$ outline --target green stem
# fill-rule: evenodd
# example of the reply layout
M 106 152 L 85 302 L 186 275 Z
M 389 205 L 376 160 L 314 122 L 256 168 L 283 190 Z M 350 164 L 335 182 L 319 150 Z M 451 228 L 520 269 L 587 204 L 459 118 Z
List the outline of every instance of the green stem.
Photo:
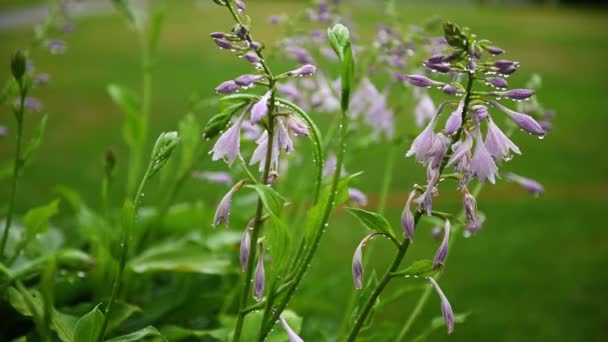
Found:
M 406 253 L 409 246 L 409 240 L 405 240 L 394 259 L 389 268 L 384 274 L 379 283 L 368 299 L 363 309 L 355 321 L 355 324 L 348 336 L 347 341 L 350 342 L 354 342 L 363 325 L 364 324 L 371 309 L 379 296 L 391 279 L 391 273 L 396 271 Z M 471 92 L 474 80 L 474 78 L 468 73 L 468 79 L 462 114 L 462 122 L 465 122 L 466 115 L 470 100 Z M 450 146 L 457 142 L 460 138 L 464 125 L 464 124 L 453 137 L 451 141 Z M 439 175 L 441 176 L 449 158 L 447 154 L 443 159 L 439 169 Z M 415 215 L 415 226 L 416 226 L 421 216 L 421 212 L 417 211 Z
M 139 206 L 140 206 L 143 190 L 153 167 L 153 161 L 151 161 L 140 183 L 136 193 L 133 199 L 133 217 L 129 218 L 131 222 L 127 224 L 123 227 L 120 246 L 120 252 L 119 263 L 116 275 L 113 282 L 110 300 L 105 308 L 104 314 L 104 318 L 98 339 L 98 342 L 102 342 L 104 340 L 111 313 L 114 305 L 117 299 L 121 289 L 123 281 L 124 270 L 125 270 L 132 230 L 132 226 L 135 220 Z
M 15 113 L 17 121 L 17 138 L 14 163 L 13 168 L 13 174 L 7 214 L 1 243 L 0 244 L 0 259 L 4 260 L 5 254 L 5 250 L 8 237 L 11 226 L 15 205 L 17 189 L 17 184 L 20 171 L 23 161 L 21 158 L 22 143 L 23 137 L 23 128 L 24 124 L 23 120 L 24 116 L 24 103 L 27 92 L 27 90 L 24 86 L 22 81 L 18 82 L 20 91 L 20 96 L 19 107 Z
M 44 325 L 43 313 L 38 312 L 36 305 L 34 303 L 35 299 L 31 295 L 27 288 L 23 284 L 20 280 L 16 282 L 16 287 L 23 297 L 25 303 L 31 313 L 42 341 L 50 342 L 51 340 L 47 330 Z
M 400 332 L 396 340 L 397 341 L 404 341 L 406 336 L 410 329 L 413 324 L 421 313 L 432 291 L 432 287 L 425 287 L 421 296 L 418 300 L 413 310 Z M 452 233 L 453 238 L 450 239 L 448 243 L 448 257 L 457 236 L 458 238 L 459 229 L 455 229 Z M 478 183 L 472 192 L 472 196 L 477 197 L 481 191 L 483 187 L 483 183 Z M 459 215 L 460 218 L 464 218 L 464 211 L 463 209 Z M 439 279 L 441 276 L 441 272 L 435 276 L 435 279 Z

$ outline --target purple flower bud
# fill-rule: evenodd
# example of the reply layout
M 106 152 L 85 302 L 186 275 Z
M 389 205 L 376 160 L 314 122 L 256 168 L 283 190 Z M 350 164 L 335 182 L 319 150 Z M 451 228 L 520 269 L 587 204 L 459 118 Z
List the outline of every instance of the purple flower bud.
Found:
M 44 85 L 48 84 L 50 78 L 49 74 L 45 73 L 40 73 L 42 74 L 38 74 L 34 80 L 34 83 L 37 85 Z
M 205 180 L 209 181 L 213 183 L 225 185 L 229 185 L 233 183 L 232 177 L 228 173 L 224 172 L 215 172 L 208 171 L 204 172 L 193 172 L 192 175 L 193 178 Z
M 489 52 L 490 54 L 495 55 L 499 55 L 504 53 L 505 51 L 502 49 L 498 47 L 494 46 L 484 46 L 485 50 Z
M 233 47 L 232 43 L 224 39 L 214 39 L 215 44 L 222 49 L 231 50 L 233 49 Z
M 508 60 L 497 60 L 493 63 L 495 67 L 500 69 L 510 67 L 517 67 L 519 66 L 519 62 L 516 62 Z
M 56 39 L 52 39 L 47 41 L 46 40 L 45 44 L 51 54 L 61 54 L 65 52 L 67 48 L 67 46 L 66 42 L 61 40 Z
M 258 51 L 259 51 L 262 49 L 262 45 L 259 42 L 253 41 L 250 44 L 250 46 L 253 50 Z
M 235 4 L 236 4 L 238 10 L 240 11 L 244 11 L 246 10 L 246 6 L 244 2 L 241 0 L 235 0 Z
M 226 37 L 226 34 L 223 32 L 214 32 L 210 34 L 210 37 L 214 39 L 222 39 Z
M 474 120 L 478 123 L 482 121 L 488 117 L 489 115 L 487 107 L 483 105 L 475 105 L 471 107 L 473 115 Z
M 436 71 L 442 73 L 447 73 L 451 71 L 451 69 L 450 65 L 445 63 L 441 63 L 435 64 L 427 62 L 422 63 L 428 68 L 433 71 Z
M 283 22 L 285 18 L 283 15 L 273 15 L 268 17 L 268 23 L 273 24 L 279 24 Z
M 500 129 L 493 121 L 489 118 L 487 126 L 487 133 L 485 141 L 485 145 L 487 150 L 494 158 L 498 163 L 504 159 L 510 159 L 510 151 L 513 151 L 514 153 L 521 154 L 519 149 Z
M 435 64 L 441 63 L 445 61 L 447 56 L 444 54 L 437 54 L 433 55 L 429 58 L 427 60 L 428 63 Z
M 261 60 L 256 53 L 252 52 L 249 52 L 244 55 L 243 54 L 243 58 L 252 64 L 255 64 L 253 65 L 260 63 Z
M 421 75 L 406 75 L 406 80 L 411 84 L 418 87 L 427 87 L 436 86 L 440 87 L 445 85 L 445 83 L 432 80 L 425 76 Z
M 433 263 L 433 269 L 437 269 L 444 264 L 447 257 L 449 241 L 450 229 L 450 221 L 446 219 L 444 229 L 444 236 L 442 242 L 435 255 Z
M 253 224 L 254 220 L 251 220 L 249 224 L 246 227 L 243 233 L 240 246 L 240 261 L 242 273 L 246 271 L 247 265 L 249 259 L 250 251 L 250 245 L 251 241 L 249 231 Z
M 259 75 L 248 74 L 244 74 L 233 80 L 238 85 L 242 87 L 249 87 L 253 85 L 254 83 L 263 78 L 263 76 Z
M 352 273 L 355 286 L 356 289 L 362 289 L 363 274 L 364 272 L 363 268 L 363 264 L 362 253 L 363 249 L 366 245 L 377 233 L 373 233 L 368 235 L 361 241 L 356 250 L 353 257 L 352 266 Z
M 455 163 L 457 163 L 470 154 L 471 149 L 473 144 L 473 140 L 471 136 L 466 129 L 463 131 L 465 139 L 457 142 L 452 146 L 453 153 L 448 162 L 445 166 L 450 166 Z
M 288 72 L 288 76 L 308 76 L 314 74 L 316 70 L 315 66 L 311 64 L 305 64 L 299 68 Z
M 542 128 L 539 123 L 530 116 L 526 114 L 520 113 L 512 110 L 496 102 L 492 101 L 490 103 L 496 108 L 502 111 L 508 115 L 514 123 L 518 126 L 523 130 L 529 133 L 541 136 L 545 134 L 544 130 Z
M 435 280 L 431 277 L 427 277 L 427 279 L 431 284 L 438 294 L 440 298 L 442 315 L 447 327 L 448 335 L 452 333 L 454 329 L 454 318 L 452 309 L 450 304 L 447 298 Z
M 257 301 L 261 301 L 263 299 L 265 283 L 265 274 L 263 256 L 264 253 L 263 246 L 260 242 L 258 245 L 258 261 L 255 272 L 254 281 L 254 297 Z
M 436 124 L 436 120 L 432 119 L 426 127 L 414 140 L 410 148 L 405 156 L 408 157 L 415 155 L 416 160 L 419 162 L 425 161 L 427 155 L 433 145 L 435 135 L 434 130 Z
M 254 124 L 260 121 L 268 112 L 268 101 L 271 97 L 272 91 L 268 91 L 266 94 L 261 97 L 259 101 L 254 104 L 251 109 L 251 117 L 250 121 Z
M 477 206 L 475 198 L 472 194 L 470 194 L 466 188 L 462 188 L 464 189 L 463 194 L 463 203 L 465 214 L 467 221 L 468 225 L 476 224 L 477 220 Z
M 314 62 L 313 58 L 311 56 L 308 52 L 308 51 L 300 47 L 297 47 L 293 46 L 286 49 L 286 50 L 290 57 L 302 64 L 313 64 Z
M 510 75 L 517 71 L 517 67 L 513 66 L 506 66 L 508 67 L 498 68 L 498 71 L 497 69 L 498 74 L 503 75 Z
M 516 183 L 523 187 L 524 189 L 535 196 L 539 196 L 544 193 L 544 189 L 542 185 L 534 180 L 517 175 L 513 173 L 507 173 L 505 176 L 507 179 Z
M 356 205 L 361 207 L 365 207 L 368 203 L 368 199 L 366 195 L 361 190 L 354 188 L 348 188 L 348 192 L 349 200 L 353 202 Z
M 282 326 L 286 332 L 288 336 L 288 342 L 304 342 L 304 340 L 297 335 L 291 328 L 286 321 L 282 316 L 281 317 L 280 315 L 279 320 Z
M 401 217 L 401 222 L 404 233 L 411 242 L 413 242 L 414 233 L 415 229 L 415 220 L 410 208 L 411 207 L 411 203 L 417 193 L 413 190 L 409 195 L 407 200 L 403 211 Z
M 498 77 L 493 77 L 495 78 L 486 79 L 486 82 L 495 87 L 501 89 L 507 88 L 508 87 L 508 83 L 507 82 L 504 78 Z
M 505 96 L 512 99 L 519 100 L 524 100 L 530 98 L 535 92 L 534 90 L 526 89 L 512 89 L 502 93 L 502 96 Z
M 287 125 L 290 130 L 297 136 L 308 136 L 309 134 L 309 128 L 304 122 L 290 114 L 287 118 Z
M 228 226 L 229 222 L 230 209 L 232 200 L 233 194 L 245 184 L 245 181 L 242 180 L 235 184 L 224 196 L 219 203 L 214 216 L 214 220 L 212 225 L 214 228 L 221 224 Z
M 242 124 L 244 114 L 242 114 L 233 125 L 220 136 L 213 148 L 209 153 L 213 153 L 212 159 L 213 161 L 217 160 L 221 158 L 225 158 L 230 167 L 240 152 L 240 131 Z
M 454 86 L 450 84 L 446 84 L 442 89 L 445 94 L 452 96 L 454 96 L 458 94 L 458 89 Z
M 240 88 L 238 84 L 234 81 L 233 80 L 229 80 L 224 82 L 217 87 L 215 89 L 216 92 L 222 94 L 229 94 L 237 92 Z
M 474 175 L 478 177 L 479 180 L 482 184 L 487 178 L 493 185 L 495 182 L 495 178 L 498 173 L 498 169 L 492 157 L 485 146 L 481 136 L 481 132 L 478 127 L 475 132 L 476 143 L 476 147 L 475 152 L 471 160 L 471 168 Z
M 454 134 L 461 128 L 462 124 L 462 116 L 464 108 L 464 99 L 460 101 L 460 102 L 456 110 L 451 113 L 446 122 L 445 131 L 446 135 L 450 136 Z

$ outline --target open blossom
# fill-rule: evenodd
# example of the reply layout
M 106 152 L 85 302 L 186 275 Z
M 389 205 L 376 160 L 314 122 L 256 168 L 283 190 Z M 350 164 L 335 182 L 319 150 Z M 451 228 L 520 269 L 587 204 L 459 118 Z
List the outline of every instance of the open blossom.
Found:
M 451 156 L 446 165 L 446 166 L 450 166 L 453 164 L 458 163 L 467 156 L 470 156 L 470 152 L 473 145 L 473 140 L 471 136 L 467 130 L 463 130 L 465 138 L 464 140 L 461 140 L 452 145 L 453 152 Z
M 251 122 L 254 124 L 260 121 L 268 112 L 268 102 L 272 94 L 272 91 L 268 91 L 266 94 L 261 97 L 259 101 L 254 104 L 251 108 Z
M 544 189 L 542 185 L 534 180 L 517 175 L 513 173 L 506 173 L 505 178 L 516 183 L 523 187 L 528 192 L 536 196 L 542 195 L 544 193 Z
M 295 333 L 288 324 L 285 319 L 281 316 L 280 315 L 279 320 L 282 326 L 286 332 L 288 336 L 288 342 L 304 342 L 304 340 Z
M 213 226 L 214 228 L 221 224 L 228 225 L 232 198 L 234 193 L 244 185 L 246 181 L 240 181 L 231 188 L 224 196 L 219 203 L 214 216 Z
M 427 279 L 431 284 L 436 291 L 440 298 L 442 315 L 447 327 L 448 333 L 452 333 L 454 329 L 454 317 L 452 309 L 450 304 L 447 298 L 435 280 L 431 277 L 427 277 Z
M 513 151 L 514 153 L 521 154 L 519 149 L 500 129 L 493 121 L 491 118 L 488 118 L 487 133 L 485 141 L 485 145 L 488 152 L 494 157 L 495 161 L 499 162 L 510 157 L 510 151 Z
M 230 167 L 239 154 L 240 152 L 240 131 L 243 120 L 244 114 L 242 114 L 233 125 L 227 130 L 222 134 L 216 142 L 213 148 L 209 153 L 213 153 L 212 160 L 217 160 L 224 157 Z
M 487 178 L 493 185 L 495 182 L 495 178 L 498 173 L 498 169 L 491 154 L 488 151 L 482 139 L 480 130 L 481 129 L 477 128 L 475 134 L 476 145 L 475 152 L 472 158 L 471 163 L 471 169 L 474 175 L 483 183 Z
M 440 267 L 440 266 L 444 264 L 447 257 L 449 241 L 450 229 L 450 221 L 446 219 L 444 229 L 444 236 L 442 242 L 435 255 L 433 262 L 433 268 L 436 269 Z
M 414 217 L 411 210 L 411 204 L 417 192 L 412 191 L 409 195 L 402 213 L 401 218 L 401 222 L 404 233 L 411 242 L 413 242 L 414 233 L 415 227 L 415 222 Z
M 405 156 L 408 157 L 415 155 L 416 161 L 421 162 L 425 161 L 429 152 L 433 146 L 433 144 L 435 137 L 434 129 L 436 124 L 436 119 L 432 119 L 428 124 L 424 130 L 414 139 L 410 148 Z
M 294 148 L 293 147 L 293 143 L 284 124 L 282 120 L 278 120 L 277 123 L 277 140 L 279 147 L 279 149 L 283 149 L 286 153 L 290 153 L 293 152 Z

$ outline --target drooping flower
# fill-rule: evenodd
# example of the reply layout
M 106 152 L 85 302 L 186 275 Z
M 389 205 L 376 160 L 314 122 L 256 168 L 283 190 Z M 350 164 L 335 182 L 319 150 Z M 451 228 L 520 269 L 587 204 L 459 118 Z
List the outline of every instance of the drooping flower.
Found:
M 292 131 L 294 135 L 299 136 L 308 136 L 309 134 L 309 127 L 301 120 L 290 114 L 287 118 L 287 127 Z
M 277 120 L 277 128 L 276 126 L 277 132 L 276 131 L 277 136 L 277 140 L 279 147 L 279 149 L 283 149 L 286 153 L 290 153 L 293 152 L 294 148 L 293 147 L 293 143 L 284 124 L 282 120 Z
M 458 106 L 455 111 L 453 111 L 446 121 L 445 130 L 445 134 L 449 136 L 453 135 L 459 130 L 462 125 L 463 121 L 462 120 L 462 116 L 464 108 L 464 99 L 460 101 Z
M 414 233 L 415 229 L 415 220 L 411 210 L 411 204 L 417 192 L 413 191 L 409 195 L 402 213 L 401 218 L 401 222 L 404 233 L 411 242 L 413 242 Z
M 425 188 L 425 192 L 417 198 L 414 202 L 416 203 L 423 209 L 427 216 L 432 216 L 432 198 L 437 195 L 437 189 L 435 185 L 439 178 L 439 169 L 432 167 L 431 162 L 427 167 L 427 184 Z
M 268 102 L 272 94 L 272 91 L 269 91 L 261 97 L 258 102 L 255 103 L 251 108 L 251 116 L 250 121 L 254 124 L 259 122 L 263 117 L 267 115 L 268 111 Z
M 263 244 L 259 242 L 258 247 L 258 261 L 255 272 L 254 281 L 254 298 L 258 301 L 262 301 L 264 294 L 265 280 L 264 259 L 264 253 Z
M 488 151 L 482 139 L 480 129 L 476 127 L 475 135 L 476 141 L 476 145 L 475 152 L 471 160 L 471 164 L 470 166 L 473 173 L 479 180 L 482 184 L 487 178 L 493 185 L 495 182 L 495 178 L 498 173 L 498 169 L 491 155 Z
M 542 185 L 536 181 L 531 179 L 520 176 L 513 173 L 506 173 L 505 178 L 518 184 L 523 188 L 530 193 L 535 196 L 539 196 L 544 193 L 544 189 Z
M 214 161 L 224 157 L 230 167 L 239 154 L 240 152 L 240 131 L 243 120 L 244 114 L 242 114 L 233 125 L 221 135 L 215 144 L 213 148 L 209 153 L 213 153 L 212 160 Z
M 452 333 L 454 329 L 454 317 L 452 309 L 450 304 L 447 298 L 435 280 L 431 277 L 427 277 L 427 279 L 431 284 L 438 294 L 440 298 L 442 315 L 447 327 L 448 335 Z
M 477 206 L 475 198 L 466 188 L 463 188 L 463 203 L 465 214 L 467 221 L 467 226 L 472 226 L 477 225 L 478 218 L 477 215 Z
M 489 115 L 487 107 L 483 105 L 474 105 L 471 107 L 472 111 L 472 115 L 475 122 L 478 123 L 482 121 L 488 117 Z
M 437 269 L 443 265 L 447 257 L 449 241 L 450 229 L 450 221 L 446 218 L 444 229 L 444 236 L 442 242 L 435 255 L 433 262 L 433 269 Z
M 431 121 L 434 117 L 436 112 L 436 108 L 434 103 L 428 94 L 424 93 L 419 97 L 419 101 L 414 110 L 415 119 L 416 119 L 416 127 L 422 127 L 427 121 Z
M 508 115 L 514 123 L 518 126 L 523 130 L 529 133 L 537 135 L 544 135 L 545 133 L 539 123 L 530 116 L 526 114 L 517 112 L 506 107 L 494 101 L 489 102 L 496 108 L 502 111 Z
M 288 342 L 304 342 L 304 340 L 296 334 L 286 321 L 282 316 L 279 316 L 279 320 L 282 326 L 286 332 L 288 336 Z
M 414 139 L 410 148 L 405 156 L 408 157 L 415 155 L 416 161 L 421 162 L 425 161 L 429 152 L 433 146 L 433 144 L 435 137 L 434 129 L 436 124 L 436 119 L 432 119 L 428 124 L 424 130 Z
M 365 207 L 368 203 L 368 199 L 366 195 L 361 190 L 354 188 L 348 188 L 348 192 L 349 200 L 358 206 Z
M 457 163 L 468 155 L 470 155 L 470 151 L 473 145 L 473 140 L 471 136 L 467 130 L 463 130 L 464 135 L 465 139 L 457 142 L 452 146 L 453 153 L 445 166 L 450 166 L 455 163 Z
M 493 121 L 492 119 L 488 117 L 487 129 L 487 133 L 485 141 L 485 145 L 488 152 L 494 157 L 495 161 L 499 162 L 505 159 L 510 158 L 510 151 L 513 151 L 514 153 L 521 154 L 519 149 L 500 129 Z
M 233 183 L 232 178 L 227 172 L 220 172 L 204 171 L 199 172 L 193 172 L 191 177 L 206 180 L 215 183 L 225 185 L 229 185 Z
M 238 190 L 245 184 L 245 180 L 241 180 L 232 187 L 224 196 L 219 203 L 214 216 L 214 220 L 212 225 L 214 228 L 221 224 L 225 224 L 227 226 L 229 223 L 229 219 L 231 203 L 234 192 Z
M 250 161 L 250 165 L 255 165 L 253 164 L 259 163 L 259 168 L 260 172 L 264 170 L 265 165 L 268 146 L 268 134 L 265 130 L 255 143 L 259 144 L 253 153 Z M 279 149 L 278 138 L 278 134 L 273 135 L 273 139 L 271 155 L 270 164 L 271 168 L 276 170 L 278 163 Z

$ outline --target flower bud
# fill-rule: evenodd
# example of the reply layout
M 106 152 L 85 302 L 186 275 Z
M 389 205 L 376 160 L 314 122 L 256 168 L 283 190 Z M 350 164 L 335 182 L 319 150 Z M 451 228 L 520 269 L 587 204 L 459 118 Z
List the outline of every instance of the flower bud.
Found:
M 513 66 L 506 66 L 508 67 L 498 68 L 497 73 L 501 75 L 510 75 L 517 71 L 517 67 Z
M 224 82 L 217 87 L 215 89 L 216 92 L 222 94 L 229 94 L 237 92 L 240 88 L 240 87 L 235 81 L 231 80 Z
M 448 330 L 448 334 L 452 333 L 454 329 L 454 318 L 452 309 L 450 304 L 447 298 L 435 280 L 431 277 L 427 277 L 427 279 L 431 284 L 438 294 L 440 298 L 441 304 L 441 308 L 442 314 Z
M 210 37 L 214 39 L 221 39 L 226 38 L 226 33 L 222 32 L 214 32 L 210 34 Z
M 14 78 L 19 82 L 20 82 L 24 75 L 26 70 L 26 59 L 25 54 L 23 50 L 18 50 L 13 56 L 11 62 L 11 72 Z
M 445 134 L 449 136 L 455 134 L 459 130 L 462 125 L 462 117 L 464 106 L 464 100 L 461 100 L 456 110 L 451 113 L 446 122 L 445 130 Z
M 214 228 L 221 224 L 225 224 L 227 226 L 229 223 L 229 219 L 231 203 L 234 192 L 240 189 L 247 181 L 241 180 L 232 187 L 224 196 L 219 203 L 214 216 L 214 220 L 212 225 Z
M 412 191 L 409 195 L 407 200 L 403 211 L 401 217 L 401 222 L 404 234 L 412 243 L 413 241 L 414 234 L 415 228 L 415 220 L 410 208 L 411 208 L 411 203 L 415 196 L 416 192 Z
M 513 173 L 506 173 L 505 178 L 518 184 L 527 191 L 533 195 L 537 197 L 544 193 L 544 189 L 542 185 L 534 180 L 517 175 Z
M 255 221 L 252 219 L 248 224 L 245 229 L 242 236 L 241 240 L 240 249 L 240 261 L 242 273 L 246 271 L 250 253 L 250 245 L 251 241 L 249 231 Z
M 348 192 L 349 200 L 351 201 L 358 206 L 365 207 L 368 203 L 368 199 L 366 195 L 361 191 L 355 188 L 348 188 Z
M 243 56 L 244 59 L 253 64 L 255 64 L 260 63 L 261 59 L 258 57 L 256 53 L 252 52 L 249 52 L 244 55 Z
M 428 68 L 433 71 L 436 71 L 442 73 L 447 73 L 451 71 L 451 68 L 449 64 L 441 63 L 434 64 L 432 63 L 426 62 L 422 63 Z
M 308 76 L 314 74 L 316 70 L 315 66 L 311 64 L 306 64 L 301 67 L 297 69 L 289 71 L 287 74 L 290 76 Z
M 508 85 L 507 81 L 503 78 L 499 77 L 493 77 L 495 78 L 486 79 L 486 82 L 493 86 L 497 88 L 503 89 L 508 87 Z
M 330 45 L 332 48 L 341 59 L 343 58 L 343 52 L 345 47 L 349 44 L 350 40 L 350 34 L 348 28 L 341 24 L 337 24 L 332 27 L 328 29 L 328 37 Z
M 264 77 L 260 75 L 244 74 L 234 79 L 234 81 L 238 86 L 245 87 L 249 87 L 262 78 Z
M 535 90 L 525 89 L 512 89 L 503 93 L 503 96 L 505 96 L 512 99 L 519 100 L 524 100 L 529 98 L 535 94 Z
M 500 48 L 495 46 L 490 46 L 490 45 L 488 46 L 484 46 L 484 49 L 490 53 L 491 54 L 496 56 L 497 55 L 503 54 L 505 52 L 504 50 Z
M 444 229 L 444 237 L 442 242 L 435 255 L 433 263 L 433 269 L 437 269 L 444 264 L 447 257 L 449 241 L 450 229 L 450 221 L 446 219 Z
M 259 51 L 262 49 L 262 45 L 259 42 L 253 41 L 250 44 L 250 46 L 253 50 L 258 51 Z
M 235 0 L 235 4 L 236 4 L 238 10 L 240 11 L 244 11 L 246 10 L 246 6 L 244 2 L 241 0 Z
M 153 149 L 151 161 L 152 165 L 152 168 L 149 176 L 151 176 L 160 170 L 168 160 L 175 148 L 178 144 L 180 140 L 178 133 L 174 131 L 161 133 L 157 140 Z
M 292 115 L 289 115 L 287 119 L 287 125 L 289 129 L 290 130 L 297 136 L 308 136 L 309 134 L 309 128 L 304 122 L 297 118 Z
M 201 171 L 203 172 L 193 172 L 192 177 L 197 179 L 206 180 L 212 183 L 224 185 L 228 185 L 233 184 L 233 180 L 229 173 L 224 172 Z
M 542 128 L 538 122 L 530 116 L 526 114 L 517 112 L 510 109 L 496 102 L 492 101 L 490 103 L 496 108 L 506 113 L 513 121 L 513 122 L 523 130 L 529 133 L 541 136 L 545 134 L 544 130 Z
M 433 86 L 443 86 L 446 84 L 442 82 L 438 82 L 421 75 L 406 75 L 406 80 L 411 84 L 418 87 L 425 87 L 427 88 Z
M 442 89 L 445 94 L 452 96 L 454 96 L 458 94 L 458 89 L 454 86 L 450 84 L 446 84 Z
M 288 336 L 288 342 L 304 342 L 304 340 L 295 333 L 288 324 L 285 319 L 281 316 L 279 316 L 279 320 L 282 326 L 286 332 Z
M 224 39 L 214 39 L 215 44 L 222 49 L 231 50 L 233 49 L 233 47 L 232 43 Z
M 519 66 L 519 62 L 516 62 L 508 60 L 497 60 L 493 62 L 495 67 L 500 69 L 502 68 L 513 67 L 517 67 Z
M 427 63 L 428 62 L 432 64 L 436 64 L 441 63 L 445 61 L 447 56 L 443 54 L 436 54 L 427 59 Z
M 264 295 L 265 279 L 264 261 L 263 258 L 264 253 L 263 244 L 259 242 L 258 247 L 258 261 L 255 272 L 254 281 L 254 297 L 257 301 L 261 301 Z

